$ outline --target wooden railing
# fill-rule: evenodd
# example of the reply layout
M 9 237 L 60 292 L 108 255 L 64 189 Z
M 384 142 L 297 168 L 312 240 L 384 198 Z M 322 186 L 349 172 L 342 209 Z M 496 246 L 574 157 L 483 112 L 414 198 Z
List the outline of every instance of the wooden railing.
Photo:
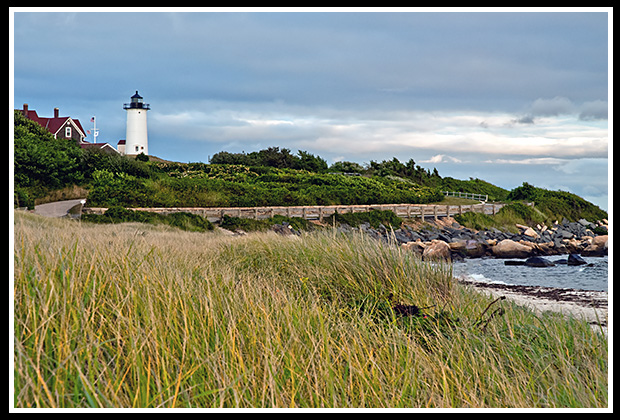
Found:
M 440 191 L 447 197 L 455 197 L 480 201 L 486 203 L 488 200 L 488 195 L 469 193 L 462 192 L 458 192 Z
M 213 222 L 218 221 L 225 215 L 243 218 L 266 219 L 276 215 L 291 217 L 299 217 L 310 220 L 319 220 L 336 212 L 345 213 L 366 212 L 372 210 L 391 210 L 398 216 L 404 218 L 423 218 L 431 217 L 436 218 L 450 216 L 467 212 L 474 212 L 494 215 L 505 205 L 497 203 L 492 204 L 482 203 L 481 204 L 459 205 L 435 205 L 401 204 L 359 205 L 344 206 L 340 205 L 318 206 L 265 207 L 229 207 L 223 208 L 207 207 L 133 208 L 133 210 L 148 211 L 163 214 L 168 214 L 178 212 L 187 212 L 200 215 Z M 85 207 L 82 212 L 87 213 L 103 214 L 107 208 L 91 208 Z

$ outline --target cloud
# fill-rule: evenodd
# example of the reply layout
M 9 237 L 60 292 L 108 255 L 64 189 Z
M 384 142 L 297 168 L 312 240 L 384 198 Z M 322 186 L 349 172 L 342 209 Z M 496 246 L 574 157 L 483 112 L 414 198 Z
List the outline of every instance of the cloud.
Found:
M 560 165 L 565 164 L 569 160 L 565 159 L 546 157 L 541 158 L 532 158 L 512 159 L 508 159 L 502 158 L 486 160 L 484 163 L 493 164 L 500 164 L 523 165 Z
M 449 163 L 447 162 L 455 163 L 459 163 L 463 162 L 462 160 L 454 157 L 442 154 L 438 154 L 433 156 L 429 159 L 420 161 L 423 163 Z
M 581 112 L 579 115 L 579 119 L 583 121 L 600 120 L 608 120 L 608 101 L 597 100 L 595 101 L 587 102 L 583 104 L 581 108 Z
M 348 109 L 336 109 L 329 107 L 295 107 L 283 102 L 260 103 L 254 108 L 248 108 L 240 104 L 233 105 L 214 101 L 197 103 L 191 111 L 169 108 L 165 111 L 153 111 L 150 117 L 150 135 L 166 138 L 180 138 L 212 145 L 214 153 L 225 144 L 235 144 L 241 151 L 257 145 L 261 147 L 276 146 L 305 150 L 330 158 L 346 156 L 345 160 L 358 161 L 383 158 L 382 155 L 398 154 L 413 157 L 418 161 L 426 163 L 462 163 L 474 160 L 505 159 L 526 159 L 590 157 L 607 157 L 608 139 L 606 123 L 596 122 L 585 125 L 575 117 L 540 117 L 535 124 L 512 125 L 510 114 L 471 112 L 432 112 L 404 111 L 394 112 Z
M 549 99 L 540 98 L 535 100 L 530 107 L 529 114 L 536 116 L 555 116 L 574 113 L 576 108 L 572 101 L 566 97 L 556 96 L 556 97 Z
M 567 115 L 578 115 L 579 120 L 583 121 L 608 120 L 608 102 L 601 100 L 588 101 L 579 106 L 573 103 L 570 99 L 561 96 L 557 96 L 553 98 L 538 98 L 529 105 L 523 115 L 511 120 L 511 124 L 535 124 L 540 117 L 553 117 Z
M 521 117 L 511 120 L 512 123 L 519 124 L 534 124 L 534 117 L 530 114 L 528 114 Z

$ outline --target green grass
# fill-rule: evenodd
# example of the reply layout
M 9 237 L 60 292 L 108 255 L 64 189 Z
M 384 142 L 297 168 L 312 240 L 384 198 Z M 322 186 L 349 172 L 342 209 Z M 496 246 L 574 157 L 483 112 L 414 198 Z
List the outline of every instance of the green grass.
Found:
M 478 230 L 486 229 L 494 227 L 513 232 L 518 234 L 518 230 L 515 225 L 518 224 L 533 226 L 539 223 L 542 224 L 546 222 L 550 224 L 549 219 L 535 207 L 531 207 L 521 203 L 516 202 L 512 202 L 501 208 L 497 214 L 493 215 L 489 215 L 473 212 L 468 212 L 454 216 L 455 220 L 465 227 Z
M 539 315 L 505 301 L 497 302 L 491 309 L 502 308 L 503 314 L 480 316 L 493 299 L 453 282 L 450 265 L 422 261 L 416 255 L 358 234 L 345 236 L 328 230 L 284 238 L 271 232 L 229 238 L 216 232 L 199 233 L 136 223 L 99 225 L 43 218 L 16 211 L 14 226 L 14 397 L 15 407 L 607 407 L 607 339 L 584 322 L 549 313 Z M 426 317 L 399 316 L 392 308 L 395 302 L 423 307 Z

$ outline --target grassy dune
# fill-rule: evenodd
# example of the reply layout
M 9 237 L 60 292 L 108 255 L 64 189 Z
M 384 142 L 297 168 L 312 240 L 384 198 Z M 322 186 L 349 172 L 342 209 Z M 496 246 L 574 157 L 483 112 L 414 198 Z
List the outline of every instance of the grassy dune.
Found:
M 229 238 L 215 232 L 199 233 L 139 224 L 95 225 L 65 220 L 51 220 L 16 212 L 14 228 L 14 406 L 26 407 L 607 407 L 607 339 L 591 329 L 587 323 L 551 314 L 540 316 L 502 300 L 491 305 L 492 299 L 454 283 L 449 265 L 424 262 L 414 255 L 361 236 L 345 236 L 321 231 L 300 237 L 282 237 L 269 232 Z M 425 317 L 400 315 L 396 304 L 424 307 Z

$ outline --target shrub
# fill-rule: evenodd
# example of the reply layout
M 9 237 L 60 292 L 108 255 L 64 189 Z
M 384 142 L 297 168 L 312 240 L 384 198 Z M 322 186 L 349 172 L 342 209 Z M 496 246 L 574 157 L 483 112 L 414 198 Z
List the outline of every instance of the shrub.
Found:
M 402 219 L 398 217 L 395 213 L 389 210 L 372 210 L 368 212 L 350 213 L 340 213 L 336 212 L 332 215 L 324 219 L 325 223 L 333 224 L 334 221 L 356 227 L 364 223 L 369 223 L 374 228 L 378 228 L 380 224 L 387 226 L 399 227 L 402 223 Z
M 89 214 L 82 215 L 82 221 L 94 223 L 120 223 L 133 222 L 153 224 L 162 224 L 188 231 L 204 232 L 209 231 L 214 229 L 214 225 L 206 219 L 198 215 L 185 212 L 180 212 L 163 215 L 151 212 L 131 210 L 120 206 L 114 206 L 107 209 L 103 215 Z
M 219 224 L 220 227 L 233 231 L 239 229 L 247 232 L 256 231 L 267 231 L 275 224 L 279 224 L 288 223 L 293 229 L 307 231 L 312 229 L 311 224 L 305 219 L 297 217 L 288 217 L 280 215 L 275 215 L 267 219 L 261 220 L 242 218 L 224 215 Z
M 474 212 L 466 212 L 466 213 L 455 215 L 454 218 L 458 223 L 468 228 L 478 230 L 497 226 L 497 223 L 494 218 L 488 215 L 482 213 Z

